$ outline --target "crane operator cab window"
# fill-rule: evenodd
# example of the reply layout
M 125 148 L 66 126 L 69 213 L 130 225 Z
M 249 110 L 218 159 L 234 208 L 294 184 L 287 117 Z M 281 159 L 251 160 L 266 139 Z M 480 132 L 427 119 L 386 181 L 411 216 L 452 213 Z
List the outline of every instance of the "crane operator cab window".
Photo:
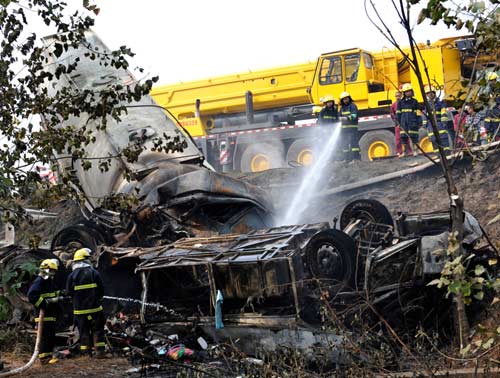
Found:
M 350 55 L 346 55 L 344 59 L 345 59 L 345 63 L 346 79 L 347 82 L 353 82 L 357 80 L 360 63 L 360 54 L 352 54 Z
M 321 66 L 320 73 L 320 84 L 324 85 L 327 84 L 331 84 L 338 83 L 342 82 L 342 62 L 340 57 L 336 56 L 331 56 L 323 59 Z

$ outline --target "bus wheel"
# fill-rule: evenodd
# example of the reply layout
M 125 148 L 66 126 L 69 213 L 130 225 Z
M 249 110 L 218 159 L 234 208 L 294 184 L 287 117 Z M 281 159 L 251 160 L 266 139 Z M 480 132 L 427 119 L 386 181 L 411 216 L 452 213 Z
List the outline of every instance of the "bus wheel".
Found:
M 314 141 L 307 139 L 298 139 L 292 143 L 287 152 L 286 158 L 287 162 L 294 162 L 300 165 L 305 166 L 309 166 L 313 164 L 316 153 L 316 150 L 314 145 Z
M 392 156 L 396 155 L 395 140 L 395 135 L 391 132 L 387 130 L 374 130 L 364 134 L 359 141 L 359 143 L 361 154 L 361 159 L 365 161 L 371 161 L 380 158 Z
M 274 144 L 264 143 L 258 143 L 260 144 L 248 145 L 241 156 L 241 172 L 258 172 L 274 168 L 279 168 L 284 166 L 284 157 L 283 148 Z

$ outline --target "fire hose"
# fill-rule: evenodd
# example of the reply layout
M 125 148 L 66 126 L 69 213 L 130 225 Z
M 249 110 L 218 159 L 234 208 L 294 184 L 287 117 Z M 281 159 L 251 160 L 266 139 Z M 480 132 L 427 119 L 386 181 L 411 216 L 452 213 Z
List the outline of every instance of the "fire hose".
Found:
M 39 320 L 36 339 L 35 346 L 31 359 L 23 366 L 14 369 L 6 372 L 0 373 L 0 378 L 13 376 L 23 372 L 30 368 L 36 360 L 39 353 L 39 350 L 42 337 L 42 333 L 44 316 L 44 310 L 40 308 L 39 315 Z

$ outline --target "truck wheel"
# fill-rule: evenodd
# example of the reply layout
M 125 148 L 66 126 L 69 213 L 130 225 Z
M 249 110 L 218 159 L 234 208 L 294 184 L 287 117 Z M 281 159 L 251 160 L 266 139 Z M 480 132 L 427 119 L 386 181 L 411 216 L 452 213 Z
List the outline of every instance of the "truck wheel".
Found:
M 357 200 L 350 203 L 346 206 L 342 212 L 340 219 L 340 226 L 342 230 L 354 219 L 360 219 L 386 225 L 393 226 L 393 219 L 388 209 L 383 204 L 376 200 L 372 199 L 363 199 L 361 200 Z
M 93 251 L 96 251 L 98 245 L 103 243 L 104 239 L 100 233 L 100 232 L 86 225 L 80 224 L 76 224 L 63 229 L 56 234 L 51 243 L 51 251 L 55 251 L 58 249 L 64 250 L 59 255 L 60 259 L 65 263 L 70 258 L 72 258 L 72 253 L 80 248 L 89 248 Z
M 284 166 L 284 157 L 283 148 L 274 144 L 265 143 L 248 145 L 241 156 L 241 172 L 258 172 L 274 168 L 279 168 Z
M 317 152 L 314 140 L 308 139 L 298 139 L 292 143 L 288 150 L 286 158 L 286 162 L 295 162 L 303 166 L 310 166 L 314 161 L 314 157 Z
M 419 129 L 419 145 L 422 150 L 427 153 L 432 153 L 434 150 L 430 137 L 428 135 L 428 131 L 424 128 L 423 127 Z
M 327 280 L 326 285 L 341 283 L 344 286 L 354 287 L 355 271 L 355 258 L 356 248 L 354 240 L 344 233 L 338 230 L 332 229 L 317 232 L 310 240 L 306 246 L 305 255 L 306 261 L 312 275 L 317 278 Z
M 395 135 L 391 132 L 387 130 L 374 130 L 363 134 L 359 141 L 359 145 L 361 154 L 361 159 L 364 161 L 371 161 L 378 158 L 393 156 L 396 154 Z

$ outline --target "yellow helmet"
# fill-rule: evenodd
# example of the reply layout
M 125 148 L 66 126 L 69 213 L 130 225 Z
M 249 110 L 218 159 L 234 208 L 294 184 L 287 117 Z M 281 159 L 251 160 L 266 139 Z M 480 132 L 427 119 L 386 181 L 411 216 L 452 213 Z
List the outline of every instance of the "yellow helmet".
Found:
M 345 91 L 341 93 L 340 96 L 340 98 L 341 102 L 344 98 L 349 97 L 350 97 L 350 96 L 349 92 Z
M 312 114 L 315 115 L 320 112 L 322 108 L 320 107 L 322 106 L 313 106 L 312 109 Z
M 411 84 L 409 83 L 405 83 L 402 87 L 402 92 L 404 92 L 408 91 L 413 90 L 413 88 Z
M 329 94 L 325 95 L 321 100 L 321 101 L 324 105 L 325 104 L 328 102 L 332 101 L 335 105 L 335 100 L 333 96 Z
M 425 85 L 424 90 L 426 94 L 431 92 L 435 92 L 435 88 L 431 85 Z
M 498 76 L 496 72 L 489 72 L 486 76 L 487 80 L 490 81 L 497 80 Z
M 81 261 L 90 258 L 90 255 L 92 251 L 88 248 L 80 248 L 82 249 L 78 249 L 74 254 L 73 261 Z
M 39 267 L 41 270 L 44 269 L 58 270 L 58 264 L 56 259 L 45 259 L 40 263 L 40 267 Z

